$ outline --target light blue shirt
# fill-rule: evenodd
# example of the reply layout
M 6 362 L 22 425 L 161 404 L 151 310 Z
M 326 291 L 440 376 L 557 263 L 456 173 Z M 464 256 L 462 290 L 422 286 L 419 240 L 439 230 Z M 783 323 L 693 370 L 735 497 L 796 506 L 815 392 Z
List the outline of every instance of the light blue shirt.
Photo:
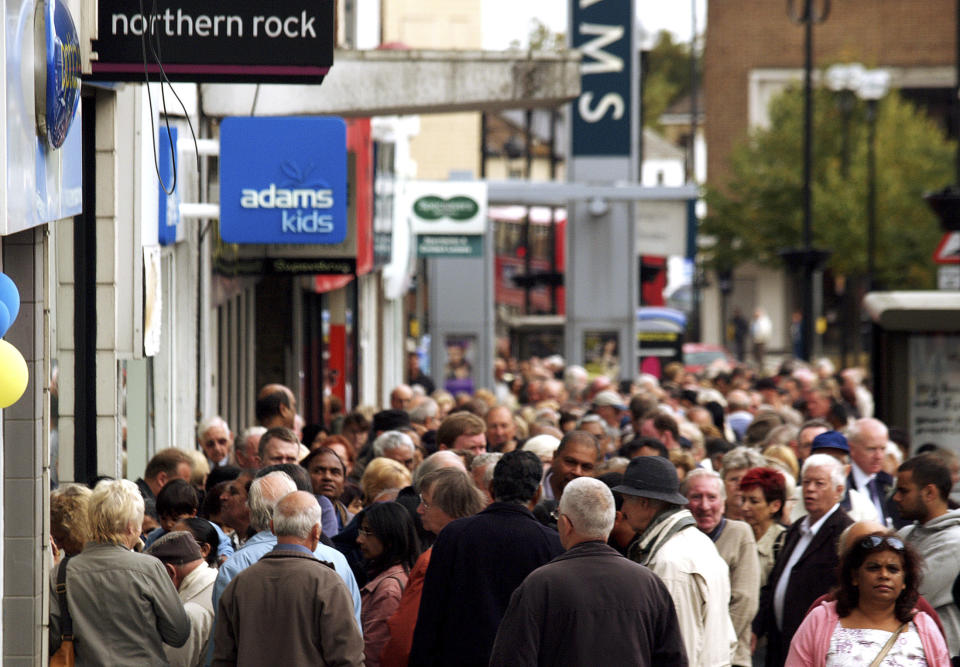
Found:
M 216 614 L 211 637 L 215 636 L 216 626 L 219 615 L 219 601 L 226 587 L 237 574 L 258 561 L 278 544 L 276 536 L 271 531 L 261 531 L 254 535 L 221 566 L 213 587 L 212 602 Z M 333 564 L 336 571 L 345 582 L 353 600 L 356 622 L 362 633 L 360 592 L 353 574 L 344 556 L 337 550 L 320 543 L 313 553 L 319 559 Z M 207 658 L 207 665 L 212 662 L 214 644 L 211 640 Z

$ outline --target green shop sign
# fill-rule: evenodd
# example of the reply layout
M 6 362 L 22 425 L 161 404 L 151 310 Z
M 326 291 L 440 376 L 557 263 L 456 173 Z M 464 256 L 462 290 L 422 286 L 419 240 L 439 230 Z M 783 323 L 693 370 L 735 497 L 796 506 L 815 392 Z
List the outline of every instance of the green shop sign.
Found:
M 414 211 L 417 216 L 429 222 L 446 218 L 457 221 L 465 221 L 475 217 L 479 211 L 479 204 L 473 199 L 466 196 L 455 196 L 447 199 L 434 195 L 419 197 L 413 204 Z

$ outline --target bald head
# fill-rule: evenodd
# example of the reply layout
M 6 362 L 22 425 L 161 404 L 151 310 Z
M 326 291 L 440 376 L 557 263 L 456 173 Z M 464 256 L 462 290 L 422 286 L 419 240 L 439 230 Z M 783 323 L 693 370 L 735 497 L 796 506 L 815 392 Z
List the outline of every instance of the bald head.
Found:
M 888 529 L 884 525 L 876 521 L 870 520 L 866 520 L 856 522 L 847 527 L 841 534 L 838 540 L 838 553 L 841 558 L 861 539 L 866 536 L 876 532 L 884 532 Z
M 875 474 L 882 469 L 888 438 L 888 430 L 885 424 L 877 419 L 869 418 L 856 420 L 849 430 L 848 439 L 851 457 L 860 469 L 868 475 Z
M 256 418 L 260 425 L 267 428 L 282 427 L 293 429 L 295 425 L 296 409 L 296 401 L 292 391 L 287 387 L 281 384 L 267 384 L 258 392 L 255 408 Z
M 467 470 L 462 457 L 454 453 L 450 450 L 441 450 L 429 456 L 418 466 L 414 472 L 412 481 L 414 488 L 419 489 L 419 481 L 427 474 L 443 468 L 458 468 L 466 472 Z
M 276 503 L 271 527 L 280 544 L 299 544 L 305 546 L 311 550 L 315 549 L 322 533 L 321 523 L 322 511 L 314 495 L 304 491 L 296 491 L 286 495 Z

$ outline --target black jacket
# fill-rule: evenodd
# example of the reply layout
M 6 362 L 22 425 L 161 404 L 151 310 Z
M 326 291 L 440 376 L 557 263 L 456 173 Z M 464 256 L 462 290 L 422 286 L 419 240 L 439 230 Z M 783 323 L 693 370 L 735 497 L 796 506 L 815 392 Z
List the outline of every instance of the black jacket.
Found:
M 433 547 L 430 563 L 425 576 L 422 597 L 409 662 L 410 666 L 430 665 L 487 666 L 499 623 L 514 591 L 529 573 L 563 552 L 557 533 L 539 523 L 528 509 L 518 504 L 494 502 L 478 515 L 452 521 L 439 534 Z
M 817 598 L 826 593 L 837 583 L 836 570 L 838 564 L 837 545 L 838 539 L 843 530 L 853 522 L 842 508 L 838 507 L 820 528 L 790 573 L 785 573 L 784 569 L 792 554 L 801 536 L 800 528 L 806 517 L 795 521 L 787 530 L 783 545 L 766 584 L 761 591 L 759 610 L 753 624 L 753 632 L 759 637 L 768 636 L 766 667 L 779 667 L 784 664 L 792 637 L 803 620 L 806 612 Z M 789 576 L 785 598 L 782 631 L 777 625 L 774 610 L 774 594 L 781 576 Z
M 627 559 L 602 542 L 585 542 L 577 545 L 529 575 L 513 595 L 496 637 L 490 662 L 491 667 L 523 667 L 572 665 L 620 665 L 685 667 L 688 663 L 673 601 L 664 584 L 647 568 Z

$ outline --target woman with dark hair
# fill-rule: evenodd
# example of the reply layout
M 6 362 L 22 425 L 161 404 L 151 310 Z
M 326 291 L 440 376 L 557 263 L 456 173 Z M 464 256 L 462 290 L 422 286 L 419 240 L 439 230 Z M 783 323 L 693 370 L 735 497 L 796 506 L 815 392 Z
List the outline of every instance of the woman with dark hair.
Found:
M 794 635 L 786 662 L 786 667 L 865 665 L 915 665 L 948 666 L 950 661 L 944 639 L 934 622 L 925 612 L 915 610 L 921 573 L 920 557 L 893 532 L 875 532 L 857 541 L 842 557 L 839 569 L 839 585 L 835 601 L 823 602 L 809 613 Z
M 218 548 L 220 543 L 220 538 L 214 524 L 205 519 L 194 517 L 181 519 L 173 526 L 172 531 L 186 531 L 191 533 L 198 544 L 205 561 L 210 567 L 217 568 L 219 564 Z
M 365 666 L 378 667 L 380 663 L 380 654 L 389 637 L 388 619 L 397 608 L 410 571 L 420 554 L 420 546 L 413 520 L 405 507 L 395 502 L 375 503 L 364 511 L 357 541 L 367 566 L 370 580 L 361 590 L 361 612 L 365 650 Z
M 752 527 L 756 541 L 761 573 L 760 586 L 764 586 L 782 545 L 786 528 L 780 523 L 786 498 L 786 482 L 783 474 L 770 468 L 761 467 L 748 470 L 740 480 L 739 487 L 742 497 L 741 518 Z

